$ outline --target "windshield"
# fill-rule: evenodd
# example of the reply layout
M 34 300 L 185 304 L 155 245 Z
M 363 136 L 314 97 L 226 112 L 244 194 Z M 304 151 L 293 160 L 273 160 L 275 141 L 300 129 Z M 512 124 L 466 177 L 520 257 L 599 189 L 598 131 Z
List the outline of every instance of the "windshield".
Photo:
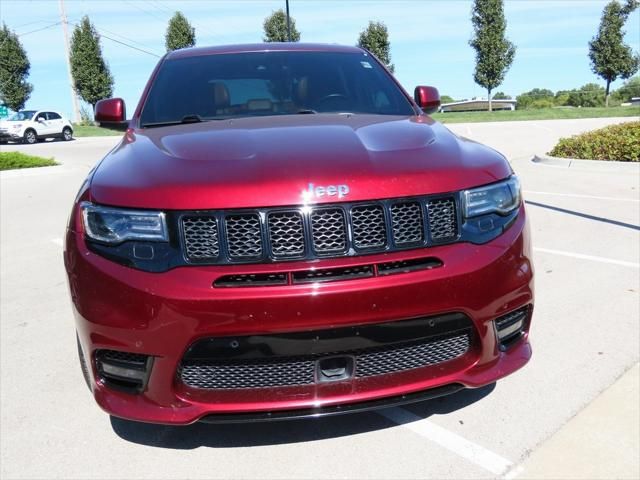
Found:
M 203 120 L 256 116 L 340 112 L 394 115 L 411 115 L 415 113 L 409 101 L 391 78 L 370 55 L 364 52 L 345 53 L 341 52 L 253 52 L 249 53 L 197 56 L 167 60 L 162 64 L 148 95 L 141 114 L 141 127 L 154 124 L 177 123 L 196 116 Z
M 30 120 L 36 112 L 37 111 L 20 111 L 15 113 L 6 120 L 11 121 L 23 121 Z

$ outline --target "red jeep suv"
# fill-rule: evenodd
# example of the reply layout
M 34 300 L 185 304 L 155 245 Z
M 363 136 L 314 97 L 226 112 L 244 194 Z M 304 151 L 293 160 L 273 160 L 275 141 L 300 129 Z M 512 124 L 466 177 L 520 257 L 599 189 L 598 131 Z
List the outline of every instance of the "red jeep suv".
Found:
M 144 422 L 185 425 L 196 421 L 233 422 L 329 415 L 412 402 L 489 384 L 523 366 L 532 355 L 527 335 L 533 308 L 533 271 L 526 215 L 518 180 L 506 159 L 496 151 L 456 135 L 427 115 L 440 105 L 436 88 L 420 86 L 412 99 L 373 55 L 357 47 L 282 43 L 186 49 L 167 53 L 155 68 L 132 119 L 127 121 L 122 99 L 105 99 L 96 106 L 96 120 L 106 127 L 126 130 L 121 141 L 90 173 L 75 200 L 66 235 L 64 257 L 76 321 L 79 355 L 85 378 L 98 404 L 111 415 Z

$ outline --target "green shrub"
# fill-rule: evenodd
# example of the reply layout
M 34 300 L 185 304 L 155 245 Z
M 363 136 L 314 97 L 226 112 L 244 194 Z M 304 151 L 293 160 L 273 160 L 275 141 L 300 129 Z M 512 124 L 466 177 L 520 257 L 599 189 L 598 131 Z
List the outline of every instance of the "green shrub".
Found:
M 623 161 L 640 162 L 640 120 L 611 126 L 567 138 L 561 138 L 558 143 L 549 154 L 556 157 L 601 160 Z
M 16 169 L 58 165 L 54 160 L 36 156 L 28 155 L 18 152 L 0 152 L 0 170 L 7 170 Z

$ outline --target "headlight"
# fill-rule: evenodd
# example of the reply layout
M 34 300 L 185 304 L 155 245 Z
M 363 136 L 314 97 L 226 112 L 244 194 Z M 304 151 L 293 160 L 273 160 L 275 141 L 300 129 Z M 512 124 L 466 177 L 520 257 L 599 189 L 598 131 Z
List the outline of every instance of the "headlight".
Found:
M 85 232 L 89 238 L 106 243 L 115 244 L 130 240 L 159 241 L 168 241 L 167 227 L 164 213 L 156 211 L 139 211 L 99 206 L 86 202 L 81 203 Z
M 463 191 L 463 208 L 465 218 L 469 218 L 485 214 L 494 213 L 505 215 L 512 211 L 520 206 L 521 197 L 520 192 L 520 186 L 518 178 L 514 175 L 505 181 L 483 187 Z

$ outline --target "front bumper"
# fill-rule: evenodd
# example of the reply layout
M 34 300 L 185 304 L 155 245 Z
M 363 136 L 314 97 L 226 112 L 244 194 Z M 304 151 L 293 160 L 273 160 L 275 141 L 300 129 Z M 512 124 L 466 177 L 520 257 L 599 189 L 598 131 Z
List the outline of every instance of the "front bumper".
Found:
M 145 390 L 139 395 L 118 391 L 105 385 L 99 378 L 94 361 L 90 361 L 89 383 L 98 404 L 110 414 L 133 420 L 170 424 L 187 424 L 202 419 L 206 421 L 311 416 L 325 412 L 384 404 L 455 389 L 459 385 L 472 388 L 490 384 L 522 367 L 531 356 L 527 330 L 519 341 L 502 352 L 498 345 L 493 325 L 496 317 L 533 302 L 533 275 L 526 216 L 523 206 L 516 221 L 503 235 L 483 246 L 462 243 L 428 248 L 426 254 L 440 258 L 444 265 L 440 268 L 390 276 L 317 284 L 221 289 L 211 287 L 217 276 L 230 273 L 230 266 L 182 267 L 158 274 L 139 271 L 116 264 L 88 251 L 82 235 L 69 230 L 66 237 L 65 258 L 80 343 L 86 359 L 93 359 L 98 348 L 153 355 L 153 367 Z M 474 323 L 476 344 L 463 358 L 441 364 L 363 379 L 280 389 L 276 388 L 213 390 L 190 388 L 181 382 L 177 374 L 182 358 L 190 345 L 202 338 L 299 332 L 356 325 L 367 325 L 452 312 L 463 313 Z M 425 251 L 415 251 L 322 261 L 322 266 L 333 267 L 396 260 L 425 255 Z M 233 273 L 257 273 L 266 268 L 273 272 L 274 265 L 233 266 Z M 309 268 L 306 262 L 286 264 L 286 270 Z
M 13 133 L 9 131 L 0 131 L 0 141 L 5 141 L 18 140 L 22 138 L 22 136 L 17 133 Z

